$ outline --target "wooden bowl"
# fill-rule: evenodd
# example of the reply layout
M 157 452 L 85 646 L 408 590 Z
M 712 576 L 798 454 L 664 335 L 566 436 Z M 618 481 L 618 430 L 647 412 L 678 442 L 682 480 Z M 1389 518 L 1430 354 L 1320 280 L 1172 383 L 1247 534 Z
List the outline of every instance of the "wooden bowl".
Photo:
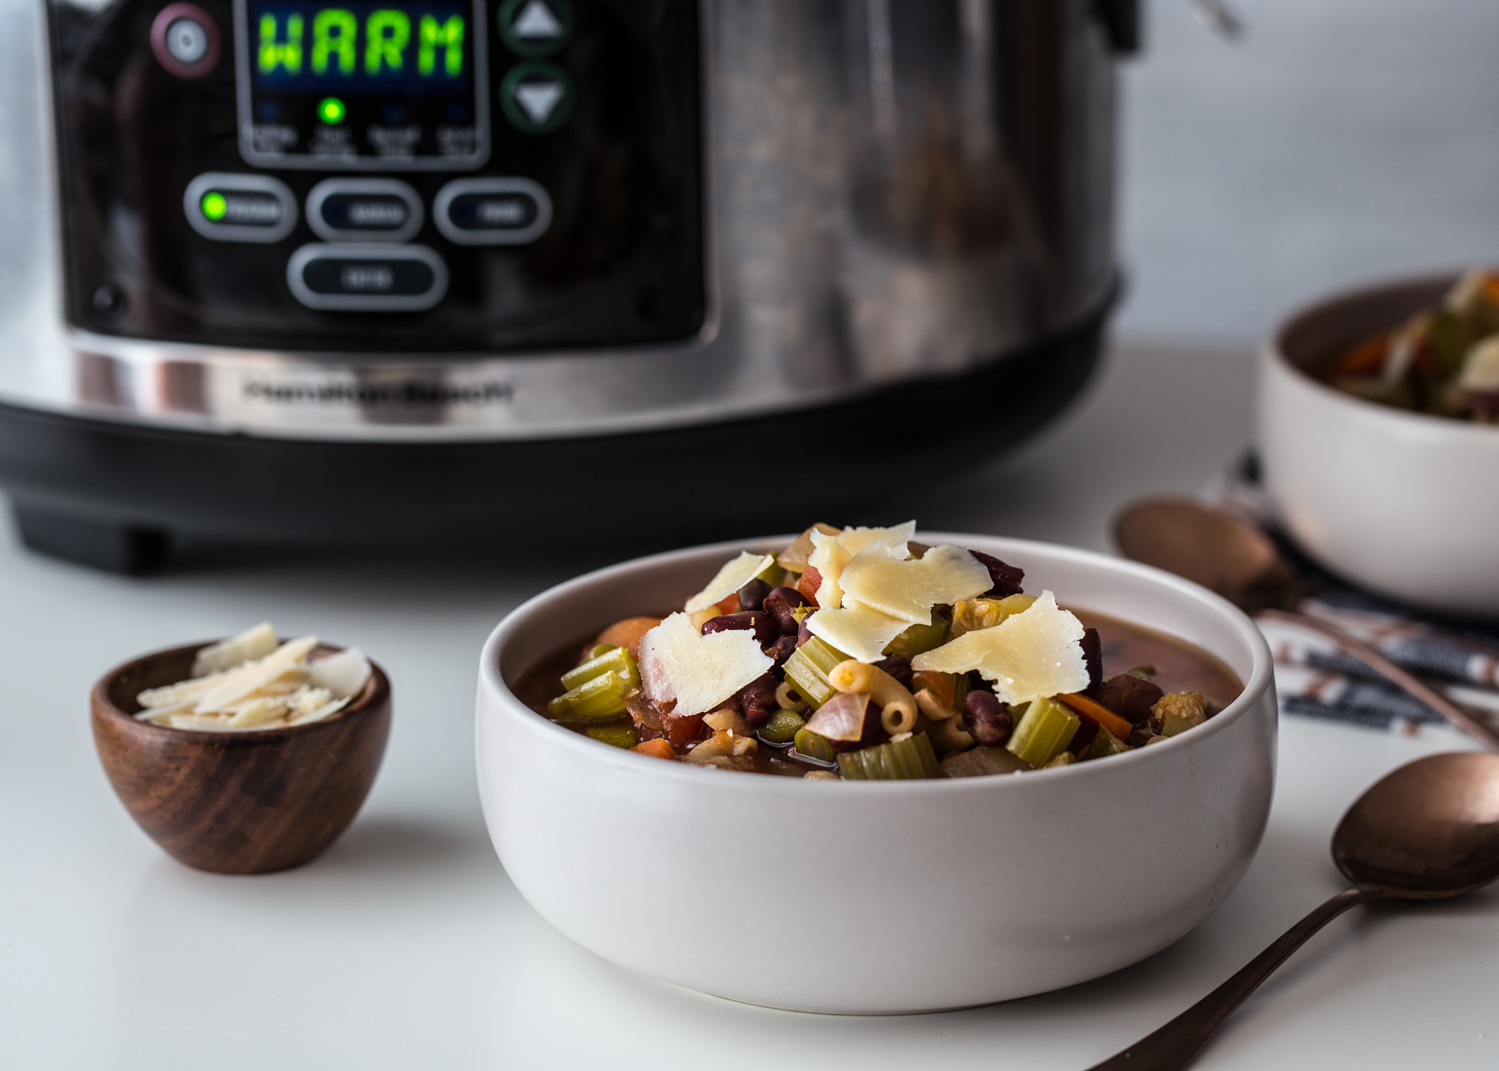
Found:
M 254 731 L 223 732 L 176 729 L 135 720 L 138 692 L 188 679 L 196 652 L 209 644 L 199 643 L 149 654 L 113 669 L 99 680 L 91 693 L 91 719 L 96 748 L 112 787 L 137 824 L 162 848 L 185 865 L 217 873 L 254 875 L 304 865 L 325 850 L 350 824 L 370 790 L 387 746 L 392 712 L 389 680 L 376 664 L 362 693 L 342 711 L 327 719 L 301 726 Z M 331 654 L 341 649 L 322 644 L 314 653 Z

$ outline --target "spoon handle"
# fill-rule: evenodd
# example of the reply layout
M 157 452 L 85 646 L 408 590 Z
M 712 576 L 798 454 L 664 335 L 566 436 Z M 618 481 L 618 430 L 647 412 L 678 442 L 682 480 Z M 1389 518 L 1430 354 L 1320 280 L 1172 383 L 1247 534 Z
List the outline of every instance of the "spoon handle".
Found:
M 1179 1071 L 1192 1063 L 1228 1016 L 1312 935 L 1349 908 L 1380 895 L 1380 890 L 1354 887 L 1337 894 L 1312 911 L 1242 969 L 1205 997 L 1154 1032 L 1108 1059 L 1095 1065 L 1089 1071 Z
M 1361 661 L 1451 722 L 1460 729 L 1494 747 L 1499 749 L 1499 730 L 1458 707 L 1425 684 L 1371 648 L 1332 624 L 1303 613 L 1271 609 L 1262 611 L 1257 615 L 1262 619 L 1276 621 L 1316 631 L 1334 642 L 1346 653 Z

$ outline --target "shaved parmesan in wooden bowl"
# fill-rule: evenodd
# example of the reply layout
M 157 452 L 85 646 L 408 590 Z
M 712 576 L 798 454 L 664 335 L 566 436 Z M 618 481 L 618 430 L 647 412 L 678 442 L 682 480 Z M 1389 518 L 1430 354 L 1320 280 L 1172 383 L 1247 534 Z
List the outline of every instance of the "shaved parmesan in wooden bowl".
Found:
M 339 649 L 310 637 L 280 642 L 267 624 L 218 644 L 197 644 L 148 654 L 111 670 L 95 684 L 91 697 L 91 719 L 96 748 L 113 789 L 139 826 L 164 850 L 190 867 L 222 873 L 251 874 L 303 865 L 326 849 L 352 821 L 375 779 L 388 739 L 392 710 L 389 678 L 355 648 Z

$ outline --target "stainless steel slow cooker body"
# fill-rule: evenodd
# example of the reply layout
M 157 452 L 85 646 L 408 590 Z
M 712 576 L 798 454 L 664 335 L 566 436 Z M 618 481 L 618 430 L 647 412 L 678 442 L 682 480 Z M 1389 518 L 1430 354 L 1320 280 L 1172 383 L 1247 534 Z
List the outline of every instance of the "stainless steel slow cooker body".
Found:
M 438 487 L 408 451 L 428 445 L 436 469 L 482 478 L 492 493 L 522 492 L 552 464 L 545 443 L 562 449 L 567 466 L 639 453 L 670 481 L 718 428 L 788 420 L 802 428 L 846 409 L 864 442 L 881 434 L 858 405 L 943 385 L 992 411 L 1003 402 L 1035 412 L 1012 423 L 1023 431 L 1051 416 L 1084 382 L 1116 284 L 1113 250 L 1115 55 L 1132 34 L 1133 4 L 1076 0 L 715 0 L 690 6 L 698 39 L 695 168 L 701 300 L 654 340 L 649 326 L 567 342 L 567 324 L 588 322 L 587 292 L 550 307 L 563 342 L 537 346 L 521 328 L 549 298 L 522 246 L 499 248 L 478 268 L 454 270 L 459 283 L 485 271 L 478 329 L 456 329 L 433 312 L 294 310 L 317 330 L 308 346 L 232 344 L 255 333 L 231 328 L 214 337 L 212 301 L 194 291 L 209 272 L 164 272 L 152 258 L 164 239 L 151 211 L 118 196 L 95 213 L 93 238 L 80 254 L 75 152 L 56 153 L 57 140 L 80 142 L 76 105 L 53 92 L 72 75 L 36 58 L 64 56 L 58 25 L 76 35 L 144 32 L 118 10 L 142 0 L 54 0 L 50 42 L 43 8 L 29 0 L 1 0 L 13 21 L 36 29 L 1 42 L 0 130 L 9 167 L 0 170 L 0 475 L 21 511 L 134 528 L 197 528 L 266 536 L 298 534 L 297 503 L 266 486 L 259 523 L 223 508 L 185 506 L 193 491 L 164 489 L 157 451 L 265 451 L 234 462 L 256 492 L 254 470 L 291 461 L 372 476 L 395 455 L 315 453 L 319 446 L 403 447 L 413 489 Z M 138 57 L 95 107 L 104 122 L 140 106 L 141 85 L 172 78 Z M 595 9 L 649 27 L 674 0 L 575 0 L 553 7 L 582 24 Z M 285 166 L 263 160 L 236 170 L 298 182 L 375 173 L 324 164 Z M 494 31 L 516 3 L 475 7 L 487 35 L 491 95 L 511 57 Z M 836 487 L 873 490 L 847 454 L 826 459 Z M 157 488 L 109 468 L 134 450 L 158 470 Z M 307 200 L 278 260 L 320 241 L 307 227 Z M 223 64 L 235 53 L 231 21 L 222 18 Z M 116 293 L 89 280 L 80 260 L 105 273 Z M 87 458 L 55 459 L 82 436 Z M 994 432 L 978 451 L 1002 447 L 1014 436 Z M 416 182 L 409 172 L 374 165 L 378 173 Z M 160 192 L 163 203 L 183 204 L 176 187 Z M 303 521 L 312 536 L 341 527 Z M 170 137 L 196 136 L 179 118 Z M 581 116 L 591 87 L 577 84 Z M 823 502 L 847 500 L 828 486 Z

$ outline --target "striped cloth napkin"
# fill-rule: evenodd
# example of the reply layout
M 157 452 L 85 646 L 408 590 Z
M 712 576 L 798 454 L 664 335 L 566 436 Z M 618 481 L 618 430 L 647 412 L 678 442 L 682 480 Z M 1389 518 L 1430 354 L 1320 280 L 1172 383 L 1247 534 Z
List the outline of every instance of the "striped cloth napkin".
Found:
M 1305 599 L 1299 610 L 1338 626 L 1426 682 L 1462 708 L 1499 723 L 1499 627 L 1448 621 L 1378 596 L 1331 575 L 1301 554 L 1274 522 L 1274 516 L 1259 481 L 1257 460 L 1250 452 L 1204 490 L 1204 502 L 1252 520 L 1273 536 L 1300 573 Z M 1277 689 L 1282 713 L 1414 734 L 1429 726 L 1448 726 L 1445 719 L 1315 633 L 1277 622 L 1259 622 L 1274 654 Z

